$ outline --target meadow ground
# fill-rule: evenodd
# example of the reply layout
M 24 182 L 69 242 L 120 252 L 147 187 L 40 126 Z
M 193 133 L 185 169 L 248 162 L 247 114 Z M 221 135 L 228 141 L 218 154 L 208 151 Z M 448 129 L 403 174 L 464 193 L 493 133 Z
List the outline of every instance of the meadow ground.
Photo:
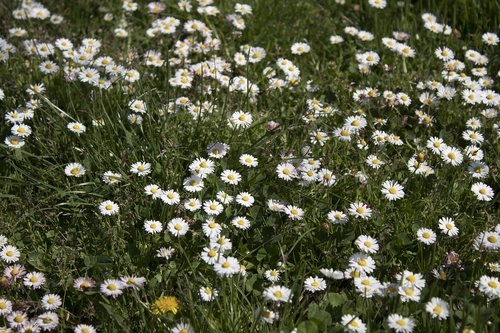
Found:
M 445 0 L 441 1 L 331 0 L 194 0 L 142 2 L 108 0 L 36 1 L 25 0 L 0 2 L 0 113 L 0 332 L 323 332 L 500 332 L 500 213 L 498 197 L 500 158 L 499 86 L 500 78 L 500 1 Z

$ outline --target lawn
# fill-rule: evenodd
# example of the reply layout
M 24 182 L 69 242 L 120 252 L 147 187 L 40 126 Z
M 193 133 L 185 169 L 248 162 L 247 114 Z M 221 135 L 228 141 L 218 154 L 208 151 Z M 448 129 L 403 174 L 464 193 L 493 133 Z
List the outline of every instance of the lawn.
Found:
M 440 1 L 332 0 L 166 0 L 155 2 L 100 0 L 48 1 L 17 0 L 0 3 L 0 113 L 0 332 L 172 332 L 176 333 L 231 332 L 500 332 L 500 173 L 500 40 L 500 1 L 444 0 Z

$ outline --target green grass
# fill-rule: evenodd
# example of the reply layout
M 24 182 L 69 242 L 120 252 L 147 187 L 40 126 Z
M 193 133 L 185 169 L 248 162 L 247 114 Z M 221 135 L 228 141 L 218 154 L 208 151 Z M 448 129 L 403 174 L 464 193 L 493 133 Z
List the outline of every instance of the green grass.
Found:
M 499 260 L 498 251 L 480 252 L 473 249 L 474 240 L 481 232 L 493 230 L 500 222 L 498 195 L 500 156 L 498 118 L 488 119 L 480 114 L 485 105 L 465 105 L 460 95 L 463 86 L 454 81 L 458 96 L 429 107 L 421 107 L 417 82 L 431 80 L 446 83 L 442 77 L 443 63 L 434 56 L 434 49 L 447 45 L 466 66 L 465 73 L 470 76 L 474 63 L 464 60 L 465 49 L 473 49 L 489 57 L 488 75 L 496 81 L 490 88 L 498 92 L 500 61 L 498 47 L 481 43 L 483 32 L 498 32 L 500 1 L 392 1 L 383 11 L 370 7 L 365 0 L 349 1 L 343 6 L 332 0 L 249 0 L 254 14 L 245 17 L 247 28 L 239 33 L 223 17 L 234 12 L 234 1 L 215 1 L 222 14 L 204 17 L 196 12 L 196 4 L 190 14 L 179 10 L 175 1 L 165 1 L 167 9 L 158 16 L 148 14 L 145 2 L 136 12 L 124 14 L 121 1 L 44 2 L 49 10 L 65 17 L 61 26 L 45 20 L 15 20 L 10 12 L 21 5 L 18 1 L 0 5 L 0 35 L 19 49 L 0 65 L 0 87 L 6 94 L 0 105 L 2 116 L 30 100 L 26 90 L 31 84 L 44 82 L 46 93 L 35 96 L 42 103 L 28 123 L 34 131 L 19 150 L 0 144 L 0 231 L 21 253 L 19 265 L 45 274 L 47 282 L 41 289 L 31 290 L 18 280 L 1 287 L 1 296 L 14 302 L 14 308 L 34 318 L 44 312 L 39 301 L 45 293 L 57 293 L 63 300 L 63 306 L 55 311 L 60 318 L 56 332 L 68 332 L 80 324 L 91 324 L 101 332 L 166 332 L 180 322 L 189 322 L 196 332 L 292 332 L 342 332 L 341 317 L 349 313 L 358 316 L 371 332 L 389 332 L 387 317 L 394 312 L 415 320 L 415 332 L 461 332 L 468 326 L 476 332 L 500 332 L 499 298 L 490 300 L 473 284 L 482 276 L 500 277 L 486 266 Z M 261 90 L 253 101 L 248 94 L 233 92 L 207 78 L 196 78 L 192 89 L 172 88 L 168 81 L 180 66 L 167 66 L 177 40 L 189 36 L 181 27 L 188 19 L 201 19 L 221 42 L 220 51 L 211 52 L 233 64 L 233 76 L 244 75 Z M 77 48 L 83 38 L 95 38 L 103 42 L 98 56 L 110 55 L 117 63 L 139 71 L 142 79 L 130 84 L 121 79 L 104 91 L 83 82 L 65 80 L 62 69 L 68 62 L 59 50 L 48 58 L 62 67 L 56 75 L 44 75 L 37 66 L 45 59 L 24 54 L 23 39 L 54 43 L 60 37 L 69 38 Z M 356 291 L 352 279 L 326 279 L 327 289 L 313 294 L 303 289 L 306 277 L 320 275 L 320 268 L 346 271 L 349 257 L 358 251 L 353 242 L 360 234 L 377 238 L 381 250 L 372 256 L 377 266 L 372 276 L 383 282 L 396 282 L 394 275 L 405 270 L 423 274 L 426 283 L 419 302 L 403 303 L 398 296 L 365 298 Z M 245 191 L 255 196 L 255 204 L 248 209 L 232 202 L 215 220 L 227 226 L 222 233 L 233 242 L 232 250 L 225 252 L 247 267 L 248 274 L 221 279 L 199 256 L 208 243 L 201 226 L 208 216 L 201 210 L 191 214 L 180 205 L 169 206 L 144 194 L 144 186 L 155 183 L 163 189 L 175 189 L 183 199 L 212 200 L 221 189 L 234 196 Z M 437 136 L 463 152 L 468 143 L 461 136 L 471 116 L 482 121 L 484 162 L 490 169 L 486 179 L 476 180 L 467 172 L 470 158 L 454 168 L 424 146 L 428 138 Z M 303 186 L 296 180 L 288 182 L 278 178 L 275 169 L 286 154 L 300 157 L 305 145 L 313 147 L 309 156 L 318 160 L 338 178 L 331 188 L 316 184 Z M 215 173 L 206 178 L 203 192 L 189 193 L 183 189 L 183 180 L 190 175 L 189 166 L 197 157 L 208 157 L 206 148 L 215 141 L 231 145 L 227 156 L 215 162 Z M 330 134 L 361 107 L 369 125 L 348 143 L 331 137 L 324 146 L 309 144 L 310 133 L 318 128 Z M 300 70 L 300 83 L 289 89 L 270 91 L 262 70 L 271 65 L 284 80 L 284 75 L 275 64 L 278 58 L 289 58 Z M 353 91 L 368 87 L 407 93 L 412 99 L 411 106 L 386 107 L 381 96 L 362 104 L 353 101 Z M 128 289 L 114 300 L 98 292 L 102 281 L 129 274 L 146 277 L 145 286 L 137 291 Z M 165 105 L 183 95 L 196 102 L 210 101 L 218 110 L 196 121 L 185 111 L 168 115 Z M 265 270 L 280 269 L 280 284 L 293 290 L 292 302 L 280 305 L 263 299 L 262 292 L 273 284 L 264 278 Z M 351 217 L 345 226 L 328 222 L 327 215 L 332 209 L 347 212 L 350 204 L 359 201 L 368 203 L 374 214 L 367 221 Z M 416 50 L 416 57 L 404 59 L 382 45 L 382 37 L 392 37 L 393 30 L 407 32 L 411 37 L 406 43 Z M 182 20 L 177 33 L 152 40 L 145 35 L 155 18 L 168 16 Z M 268 55 L 259 63 L 234 68 L 233 55 L 245 44 L 263 47 Z M 268 209 L 267 199 L 277 199 L 304 209 L 304 218 L 298 222 Z M 306 124 L 307 100 L 316 98 L 339 112 Z M 149 306 L 162 295 L 176 296 L 180 304 L 179 312 L 155 316 Z M 450 37 L 426 30 L 420 15 L 428 11 L 454 29 Z M 408 159 L 421 152 L 436 173 L 425 178 L 408 171 Z M 375 50 L 382 59 L 366 76 L 358 71 L 355 54 Z M 387 178 L 404 185 L 405 198 L 390 203 L 379 190 Z M 433 319 L 424 306 L 434 296 L 448 302 L 450 315 L 444 320 Z M 252 114 L 253 122 L 249 128 L 233 130 L 227 126 L 227 119 L 239 109 Z M 141 126 L 128 122 L 130 100 L 142 99 L 148 107 Z M 378 129 L 400 136 L 404 145 L 375 145 L 370 135 Z M 179 239 L 167 231 L 167 222 L 176 217 L 186 218 L 192 229 Z M 496 192 L 491 201 L 477 201 L 470 188 L 477 180 L 489 185 Z M 436 279 L 431 272 L 445 264 L 448 253 L 457 252 L 462 265 L 447 265 L 448 280 Z M 458 237 L 448 237 L 438 230 L 438 219 L 451 216 L 460 230 Z M 146 66 L 142 56 L 149 49 L 160 51 L 165 63 L 161 68 Z M 342 32 L 347 25 L 374 33 L 374 41 L 363 42 Z M 437 243 L 427 246 L 417 240 L 416 231 L 423 226 L 437 233 Z M 243 180 L 236 186 L 225 184 L 218 176 L 228 168 L 240 172 Z M 132 174 L 129 167 L 139 160 L 151 163 L 152 173 L 143 178 Z M 119 215 L 102 216 L 97 206 L 106 199 L 120 204 Z M 96 280 L 96 287 L 84 292 L 72 288 L 74 280 L 82 275 Z M 71 162 L 81 163 L 87 172 L 79 178 L 65 176 L 64 167 Z M 238 231 L 230 223 L 234 216 L 247 216 L 253 225 L 247 231 Z M 220 291 L 212 302 L 202 302 L 197 290 L 208 285 Z M 165 231 L 152 235 L 145 232 L 143 222 L 149 219 L 161 221 Z M 100 179 L 108 169 L 123 175 L 121 184 L 107 185 Z M 266 307 L 280 316 L 273 324 L 264 323 L 255 312 Z M 436 118 L 433 127 L 420 125 L 414 111 L 421 109 Z M 246 168 L 237 161 L 242 154 L 252 154 L 260 160 L 258 168 Z M 310 54 L 292 55 L 289 46 L 303 40 L 311 46 Z M 74 119 L 88 127 L 84 134 L 71 133 L 65 126 Z M 375 171 L 364 160 L 372 153 L 387 163 Z M 128 39 L 115 37 L 113 32 L 122 19 L 127 22 Z M 176 250 L 171 260 L 156 257 L 157 249 L 170 246 Z M 29 32 L 23 37 L 9 37 L 8 29 L 21 26 Z M 0 132 L 2 139 L 10 135 L 12 125 L 3 120 Z M 196 53 L 189 56 L 192 64 L 206 60 L 208 56 Z M 359 171 L 369 176 L 366 184 L 360 184 L 353 176 Z M 331 46 L 329 36 L 342 35 L 346 42 Z M 367 151 L 356 147 L 359 137 L 370 143 Z M 308 80 L 319 87 L 315 93 L 305 89 Z M 388 120 L 382 128 L 373 124 L 379 116 Z M 274 131 L 265 128 L 270 120 L 280 124 Z M 0 327 L 7 326 L 7 316 L 0 316 Z M 104 14 L 113 13 L 113 21 L 104 21 Z M 93 120 L 103 120 L 104 126 L 92 126 Z M 197 88 L 212 86 L 212 94 Z M 0 260 L 0 270 L 10 265 Z

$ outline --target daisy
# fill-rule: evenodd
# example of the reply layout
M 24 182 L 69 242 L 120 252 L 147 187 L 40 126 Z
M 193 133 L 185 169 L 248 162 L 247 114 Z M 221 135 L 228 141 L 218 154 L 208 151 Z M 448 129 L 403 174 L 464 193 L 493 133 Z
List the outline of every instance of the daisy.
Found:
M 202 179 L 198 176 L 194 175 L 192 176 L 184 179 L 183 184 L 184 189 L 189 192 L 193 193 L 196 192 L 200 192 L 204 187 L 204 183 Z
M 95 285 L 95 281 L 89 278 L 85 277 L 80 277 L 76 279 L 75 278 L 73 285 L 74 288 L 80 291 L 85 291 L 94 287 Z
M 483 274 L 475 283 L 476 287 L 478 288 L 480 292 L 490 299 L 492 300 L 496 299 L 500 299 L 500 282 L 498 278 L 496 277 L 491 277 L 484 275 Z
M 150 163 L 142 162 L 137 162 L 133 164 L 132 164 L 130 169 L 130 173 L 131 172 L 138 175 L 139 176 L 145 176 L 151 173 L 151 165 Z
M 385 164 L 386 163 L 381 160 L 375 155 L 369 155 L 366 159 L 366 163 L 371 167 L 375 169 L 379 169 L 381 166 Z
M 163 229 L 161 222 L 153 220 L 146 220 L 144 223 L 144 228 L 146 232 L 153 234 L 161 232 Z
M 382 287 L 380 283 L 376 278 L 362 275 L 363 276 L 355 277 L 354 280 L 354 284 L 356 289 L 360 295 L 361 296 L 365 298 L 372 298 L 375 294 L 380 294 L 381 290 L 381 286 Z
M 200 177 L 203 178 L 213 173 L 215 169 L 215 165 L 213 161 L 209 159 L 201 158 L 199 158 L 195 160 L 189 165 L 189 170 Z
M 444 162 L 453 166 L 456 166 L 461 164 L 463 160 L 463 156 L 459 150 L 453 147 L 446 146 L 441 152 L 441 157 Z
M 419 302 L 420 300 L 420 296 L 421 292 L 420 289 L 415 288 L 410 286 L 400 286 L 398 289 L 398 293 L 402 302 L 405 303 L 409 301 Z
M 134 275 L 126 275 L 128 276 L 124 276 L 120 277 L 120 280 L 123 284 L 124 288 L 130 288 L 134 290 L 138 290 L 143 286 L 146 281 L 147 280 L 143 277 L 138 277 Z
M 385 0 L 369 0 L 368 2 L 370 6 L 371 6 L 378 9 L 384 9 L 386 7 L 387 3 L 387 1 Z
M 247 112 L 239 111 L 232 114 L 228 121 L 229 126 L 232 128 L 237 128 L 235 129 L 241 128 L 245 128 L 249 127 L 252 123 L 253 122 L 252 115 Z
M 15 280 L 19 278 L 20 278 L 26 274 L 26 270 L 25 269 L 22 265 L 16 264 L 14 264 L 14 265 L 6 267 L 4 270 L 4 276 L 10 279 Z M 0 256 L 1 258 L 1 253 Z
M 288 163 L 282 163 L 277 166 L 276 171 L 277 174 L 279 178 L 288 181 L 292 180 L 292 179 L 297 177 L 297 173 L 296 169 L 292 164 Z
M 294 54 L 301 55 L 301 54 L 310 52 L 310 47 L 307 43 L 303 43 L 302 42 L 298 43 L 294 43 L 291 47 L 291 51 L 293 55 Z
M 59 318 L 55 312 L 50 312 L 50 311 L 42 314 L 38 316 L 34 324 L 36 328 L 33 328 L 33 332 L 38 327 L 42 328 L 42 330 L 46 331 L 50 331 L 54 329 L 58 326 L 59 322 Z M 26 325 L 24 328 L 26 333 Z
M 92 325 L 80 324 L 74 328 L 74 333 L 95 333 L 97 332 L 95 328 Z
M 404 317 L 398 314 L 392 314 L 388 316 L 387 320 L 388 326 L 392 329 L 393 329 L 398 333 L 408 333 L 413 332 L 415 325 L 414 321 L 410 318 Z
M 65 167 L 65 171 L 64 169 L 66 175 L 72 177 L 80 177 L 84 175 L 86 171 L 84 167 L 79 163 L 70 163 Z
M 215 248 L 223 252 L 232 249 L 232 243 L 230 239 L 222 235 L 217 235 L 215 236 L 211 236 L 210 239 L 210 246 L 211 248 Z
M 195 333 L 194 329 L 192 327 L 189 323 L 185 323 L 181 321 L 180 323 L 176 325 L 171 329 L 171 333 Z
M 423 228 L 419 228 L 417 232 L 417 238 L 418 240 L 426 245 L 430 245 L 436 242 L 436 234 L 431 229 Z
M 245 207 L 251 207 L 255 201 L 254 197 L 249 193 L 247 192 L 240 192 L 236 197 L 236 202 L 241 205 Z
M 372 214 L 372 209 L 369 208 L 367 204 L 360 202 L 351 203 L 348 210 L 351 215 L 357 218 L 366 219 L 370 218 Z
M 349 332 L 358 333 L 365 333 L 367 330 L 366 325 L 362 322 L 360 318 L 350 314 L 346 314 L 341 317 L 341 325 L 345 327 Z
M 348 221 L 348 218 L 346 214 L 340 211 L 333 210 L 329 212 L 327 216 L 328 220 L 335 224 L 345 225 Z
M 23 279 L 23 284 L 29 288 L 33 289 L 37 289 L 42 287 L 41 286 L 46 283 L 46 279 L 43 273 L 37 272 L 29 272 L 31 273 L 27 273 Z
M 103 175 L 102 179 L 104 183 L 109 184 L 115 184 L 121 182 L 122 175 L 121 174 L 110 171 L 106 171 Z
M 280 280 L 280 272 L 277 270 L 275 269 L 265 270 L 264 276 L 268 281 L 272 282 L 276 282 Z
M 11 148 L 17 149 L 23 147 L 25 144 L 25 140 L 19 136 L 13 135 L 5 138 L 4 143 L 10 148 Z
M 234 199 L 234 197 L 230 195 L 223 191 L 219 191 L 218 193 L 217 191 L 216 199 L 222 203 L 223 204 L 227 204 L 231 203 Z
M 162 191 L 160 198 L 163 202 L 169 205 L 171 205 L 178 204 L 180 201 L 180 195 L 175 191 L 170 189 L 168 190 Z
M 253 156 L 248 154 L 244 154 L 240 156 L 239 161 L 242 165 L 249 167 L 257 167 L 258 165 L 258 160 Z
M 100 290 L 105 296 L 109 296 L 115 298 L 122 294 L 123 293 L 123 289 L 125 286 L 120 280 L 112 279 L 106 279 L 100 286 Z
M 203 261 L 210 265 L 214 265 L 222 255 L 221 252 L 223 251 L 215 248 L 213 248 L 205 247 L 201 253 L 201 257 Z
M 20 251 L 15 247 L 10 245 L 7 245 L 3 246 L 0 252 L 0 257 L 4 262 L 9 263 L 17 262 L 19 260 L 20 256 Z
M 441 299 L 437 297 L 433 297 L 428 303 L 427 301 L 425 308 L 427 312 L 431 314 L 432 318 L 437 318 L 440 320 L 447 319 L 449 315 L 449 308 L 447 303 Z
M 84 133 L 86 130 L 86 126 L 78 122 L 70 122 L 69 124 L 68 122 L 67 128 L 72 132 L 78 134 Z
M 6 318 L 7 322 L 8 322 L 10 327 L 16 329 L 20 329 L 26 325 L 29 324 L 29 320 L 27 314 L 21 311 L 12 311 Z
M 146 194 L 146 195 L 150 196 L 154 199 L 160 198 L 161 194 L 162 196 L 162 191 L 160 187 L 158 185 L 154 184 L 150 184 L 144 187 L 144 191 Z
M 182 218 L 174 218 L 169 222 L 167 226 L 169 231 L 175 236 L 177 237 L 185 235 L 189 230 L 189 224 Z
M 471 190 L 479 201 L 491 201 L 494 195 L 494 193 L 493 189 L 489 186 L 481 182 L 476 182 L 478 183 L 474 183 L 471 187 Z
M 212 301 L 214 298 L 218 296 L 218 291 L 215 289 L 208 287 L 203 287 L 199 289 L 199 294 L 203 301 L 208 302 Z
M 403 187 L 398 183 L 390 180 L 386 180 L 382 185 L 383 188 L 382 188 L 381 192 L 385 195 L 388 200 L 392 201 L 397 200 L 403 198 L 405 194 L 403 190 Z
M 116 203 L 112 201 L 108 200 L 104 201 L 99 205 L 100 214 L 101 213 L 102 215 L 109 216 L 114 215 L 118 213 L 119 209 L 119 205 Z
M 251 225 L 249 220 L 245 217 L 239 216 L 232 219 L 231 224 L 235 226 L 237 228 L 243 230 L 249 229 Z
M 231 276 L 239 272 L 240 268 L 240 265 L 237 259 L 233 257 L 227 257 L 227 258 L 220 256 L 216 263 L 214 265 L 214 269 L 217 275 L 224 277 L 227 276 Z
M 313 293 L 320 291 L 322 291 L 326 289 L 326 284 L 325 280 L 316 276 L 314 277 L 309 277 L 305 280 L 304 285 L 305 290 L 306 290 Z
M 272 286 L 268 287 L 264 290 L 262 296 L 263 294 L 264 299 L 275 302 L 290 302 L 292 297 L 291 290 L 283 286 L 275 285 L 276 286 Z
M 214 200 L 208 200 L 203 203 L 203 207 L 206 214 L 207 213 L 209 215 L 214 215 L 216 216 L 223 212 L 223 207 L 218 201 Z
M 398 282 L 403 286 L 407 286 L 421 290 L 425 287 L 426 283 L 425 279 L 423 278 L 422 274 L 418 273 L 414 273 L 410 271 L 406 270 L 401 273 L 396 274 L 395 277 Z
M 284 212 L 287 214 L 290 219 L 295 220 L 300 220 L 302 219 L 304 215 L 304 211 L 300 208 L 296 206 L 290 205 L 289 205 L 284 208 Z
M 331 170 L 329 170 L 324 168 L 320 170 L 319 171 L 316 178 L 323 186 L 330 186 L 334 185 L 337 179 L 336 177 Z
M 377 240 L 369 236 L 364 235 L 360 235 L 355 241 L 355 244 L 358 249 L 366 253 L 374 253 L 378 252 L 379 248 L 379 246 Z
M 228 152 L 230 148 L 228 144 L 222 143 L 214 143 L 207 148 L 207 152 L 209 156 L 213 158 L 220 159 L 227 155 Z
M 459 230 L 456 226 L 454 221 L 451 218 L 445 217 L 444 218 L 440 218 L 438 222 L 441 232 L 449 236 L 454 236 L 458 235 L 459 231 Z
M 228 170 L 230 169 L 222 171 L 221 176 L 220 175 L 221 180 L 228 184 L 233 185 L 237 185 L 241 180 L 241 174 L 233 170 Z
M 48 294 L 42 297 L 41 301 L 42 307 L 46 310 L 54 310 L 58 308 L 62 305 L 62 301 L 60 296 L 55 294 Z
M 196 198 L 192 198 L 185 200 L 183 204 L 184 208 L 188 210 L 189 211 L 194 212 L 198 210 L 202 207 L 202 204 L 200 200 Z
M 427 148 L 431 149 L 432 152 L 440 155 L 442 150 L 447 147 L 443 140 L 444 139 L 442 139 L 438 137 L 432 137 L 427 141 L 426 146 Z
M 168 260 L 172 257 L 176 250 L 171 247 L 165 248 L 167 247 L 162 247 L 156 251 L 156 257 L 161 258 Z
M 483 42 L 489 45 L 497 45 L 500 40 L 498 36 L 494 33 L 489 32 L 482 34 L 482 38 Z
M 356 253 L 349 258 L 349 265 L 350 267 L 355 269 L 358 271 L 369 274 L 369 273 L 373 272 L 376 266 L 375 262 L 371 256 L 361 253 Z
M 1 316 L 5 316 L 11 313 L 12 311 L 12 302 L 4 298 L 0 298 L 0 314 Z

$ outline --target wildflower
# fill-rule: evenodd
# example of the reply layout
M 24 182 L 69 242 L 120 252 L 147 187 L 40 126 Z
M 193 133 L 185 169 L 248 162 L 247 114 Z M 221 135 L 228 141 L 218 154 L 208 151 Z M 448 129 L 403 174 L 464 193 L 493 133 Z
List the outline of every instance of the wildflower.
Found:
M 156 257 L 163 258 L 167 260 L 171 260 L 170 259 L 173 255 L 175 251 L 176 250 L 171 247 L 165 248 L 167 247 L 160 247 L 162 248 L 158 249 L 156 253 Z
M 46 310 L 54 310 L 58 308 L 62 305 L 62 301 L 60 296 L 56 294 L 48 294 L 42 297 L 41 301 L 42 307 Z
M 264 299 L 275 302 L 290 302 L 292 297 L 291 290 L 283 286 L 276 285 L 276 286 L 267 287 L 263 292 L 262 296 L 263 294 Z
M 471 187 L 471 190 L 479 201 L 491 201 L 494 195 L 493 189 L 489 186 L 483 183 L 479 182 L 476 182 L 478 183 L 474 183 Z
M 434 297 L 426 304 L 425 308 L 428 313 L 430 313 L 433 318 L 437 318 L 440 320 L 447 319 L 449 315 L 448 304 L 444 301 L 438 297 Z
M 304 212 L 302 209 L 296 206 L 290 205 L 289 205 L 284 208 L 284 212 L 287 214 L 290 219 L 295 220 L 300 220 L 303 218 Z
M 97 332 L 95 328 L 92 325 L 80 324 L 74 328 L 74 333 L 95 333 Z
M 180 307 L 180 305 L 176 297 L 172 296 L 163 296 L 155 300 L 151 306 L 151 312 L 155 315 L 159 316 L 167 313 L 170 312 L 175 315 L 178 311 Z
M 192 327 L 189 323 L 185 323 L 181 321 L 180 323 L 176 325 L 171 329 L 171 333 L 195 333 L 194 329 Z
M 242 165 L 249 167 L 254 167 L 258 166 L 258 160 L 253 156 L 248 154 L 244 154 L 240 156 L 239 161 Z
M 304 285 L 305 290 L 309 291 L 313 293 L 317 292 L 318 291 L 322 291 L 326 289 L 326 284 L 325 280 L 316 276 L 317 277 L 309 277 L 305 280 Z
M 369 208 L 367 204 L 360 202 L 355 202 L 350 205 L 348 210 L 351 215 L 357 218 L 366 219 L 370 218 L 372 214 L 372 209 Z
M 454 221 L 450 218 L 445 217 L 440 219 L 439 218 L 438 224 L 439 222 L 439 227 L 443 233 L 449 236 L 454 236 L 458 235 L 459 231 L 459 230 L 456 226 Z
M 392 314 L 388 316 L 387 321 L 389 327 L 393 329 L 398 333 L 408 333 L 413 332 L 415 325 L 414 321 L 410 318 L 404 317 L 398 314 Z
M 419 228 L 417 232 L 417 238 L 418 240 L 426 245 L 428 245 L 433 244 L 436 240 L 436 234 L 431 229 L 425 228 Z
M 240 268 L 240 265 L 237 259 L 233 257 L 226 257 L 220 256 L 216 263 L 214 265 L 214 269 L 217 275 L 224 277 L 225 276 L 231 276 L 239 272 Z
M 174 218 L 169 222 L 167 226 L 169 231 L 175 236 L 177 237 L 185 235 L 189 230 L 189 226 L 183 218 Z
M 68 122 L 67 128 L 72 132 L 78 134 L 84 133 L 86 131 L 86 127 L 82 124 L 77 122 L 70 122 L 69 124 Z
M 115 298 L 122 294 L 123 293 L 123 289 L 125 286 L 120 280 L 112 279 L 108 279 L 103 282 L 100 286 L 100 290 L 105 296 L 109 296 Z
M 215 289 L 208 287 L 201 287 L 199 291 L 200 297 L 204 300 L 202 301 L 208 302 L 212 301 L 214 298 L 218 296 L 218 291 Z
M 362 322 L 360 318 L 350 314 L 346 314 L 341 317 L 341 324 L 346 328 L 348 332 L 359 333 L 365 333 L 367 330 L 366 325 Z
M 484 275 L 483 274 L 475 283 L 476 287 L 478 288 L 480 292 L 490 299 L 492 300 L 496 299 L 500 299 L 500 283 L 499 279 L 495 277 L 491 277 Z
M 360 235 L 355 241 L 355 244 L 358 249 L 366 253 L 375 253 L 379 250 L 379 246 L 377 240 L 369 236 L 364 235 Z
M 65 167 L 65 171 L 64 169 L 66 175 L 72 177 L 80 177 L 84 175 L 86 171 L 82 164 L 76 163 L 70 163 Z
M 235 226 L 237 228 L 243 230 L 249 229 L 251 225 L 249 220 L 245 217 L 239 216 L 232 219 L 231 224 Z
M 74 288 L 80 291 L 85 291 L 95 286 L 95 281 L 89 278 L 85 277 L 80 277 L 74 280 L 73 286 Z
M 130 172 L 131 172 L 138 175 L 139 176 L 145 176 L 151 173 L 151 165 L 150 163 L 142 162 L 137 162 L 131 165 Z
M 149 233 L 154 234 L 161 232 L 163 229 L 161 222 L 153 220 L 146 220 L 144 223 L 144 227 L 145 231 Z
M 0 257 L 4 262 L 9 263 L 16 262 L 19 260 L 20 256 L 20 251 L 15 247 L 10 245 L 6 245 L 1 248 L 0 253 Z
M 46 280 L 46 279 L 43 273 L 37 272 L 31 272 L 27 274 L 26 274 L 23 280 L 23 284 L 29 288 L 34 289 L 42 288 L 40 287 L 45 284 Z
M 100 214 L 107 216 L 116 215 L 119 211 L 119 205 L 116 203 L 112 201 L 108 200 L 104 201 L 99 205 Z
M 405 194 L 401 185 L 396 182 L 388 180 L 382 184 L 382 188 L 381 192 L 385 195 L 387 199 L 391 201 L 396 200 L 403 198 Z

